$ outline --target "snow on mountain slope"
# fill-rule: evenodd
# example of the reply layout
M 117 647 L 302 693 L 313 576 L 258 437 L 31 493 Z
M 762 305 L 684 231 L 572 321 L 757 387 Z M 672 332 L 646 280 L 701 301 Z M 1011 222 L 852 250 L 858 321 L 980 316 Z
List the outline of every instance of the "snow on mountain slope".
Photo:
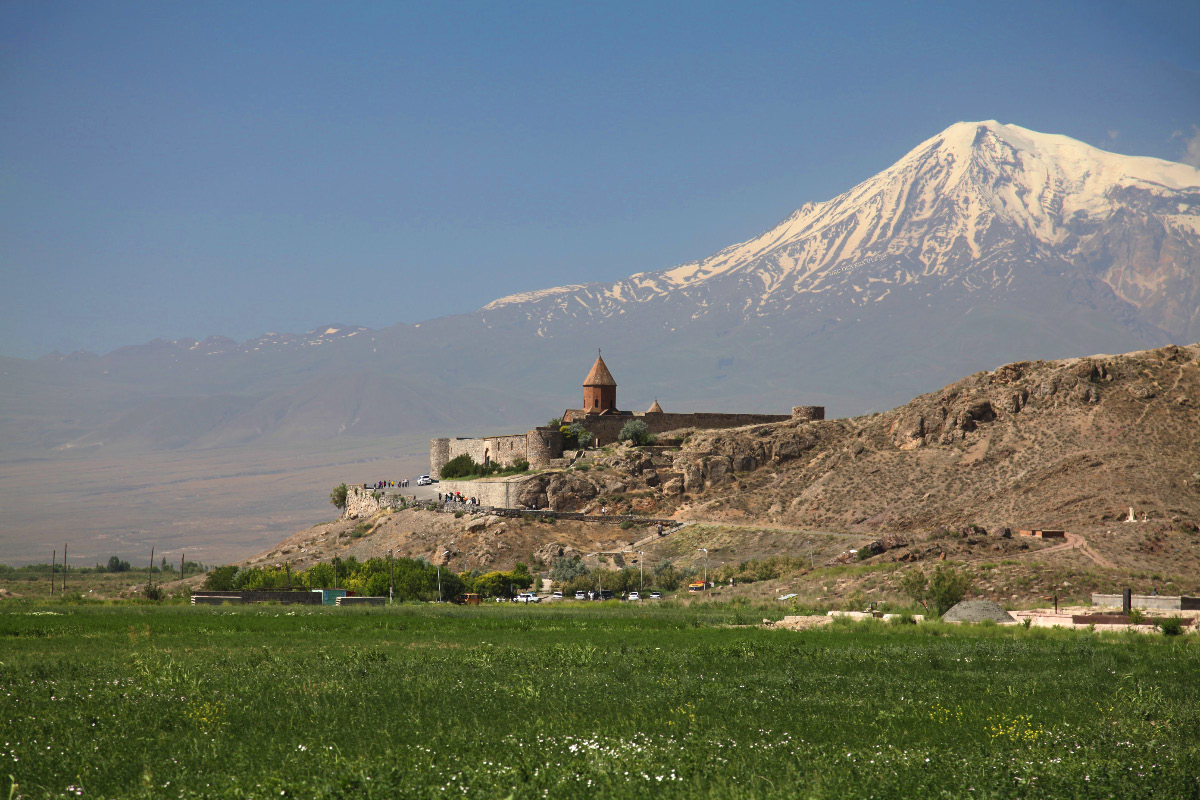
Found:
M 617 283 L 567 286 L 503 297 L 484 307 L 483 314 L 505 311 L 545 326 L 564 318 L 615 316 L 638 304 L 684 298 L 695 307 L 693 318 L 719 306 L 750 317 L 767 315 L 801 302 L 822 301 L 822 295 L 858 306 L 886 298 L 893 289 L 919 284 L 955 285 L 972 292 L 1006 286 L 1033 262 L 1069 265 L 1100 249 L 1093 240 L 1112 236 L 1112 224 L 1127 228 L 1134 219 L 1158 238 L 1129 257 L 1157 263 L 1159 274 L 1115 256 L 1113 263 L 1090 263 L 1090 270 L 1122 300 L 1133 304 L 1180 288 L 1170 281 L 1184 279 L 1188 296 L 1199 288 L 1196 255 L 1200 250 L 1200 170 L 1163 160 L 1111 154 L 1069 138 L 989 121 L 957 124 L 917 146 L 893 166 L 830 201 L 806 204 L 772 229 L 702 260 L 660 271 L 640 273 Z M 1170 239 L 1167 249 L 1184 253 L 1183 263 L 1162 264 L 1163 235 Z M 1200 322 L 1177 310 L 1171 314 L 1186 328 Z

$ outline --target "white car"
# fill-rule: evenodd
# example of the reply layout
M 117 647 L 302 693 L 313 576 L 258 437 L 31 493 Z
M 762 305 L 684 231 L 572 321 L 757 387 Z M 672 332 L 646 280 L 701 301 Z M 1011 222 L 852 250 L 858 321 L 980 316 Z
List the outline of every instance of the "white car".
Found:
M 552 597 L 559 600 L 563 599 L 563 592 L 557 590 L 552 593 Z
M 418 478 L 416 482 L 418 486 L 428 486 L 436 483 L 436 480 L 431 478 L 429 475 L 423 475 Z
M 576 591 L 574 597 L 577 600 L 583 600 L 587 599 L 585 592 L 581 591 Z
M 628 598 L 629 601 L 640 601 L 640 597 L 639 592 L 633 591 L 629 593 Z
M 514 599 L 515 602 L 526 603 L 536 603 L 540 602 L 540 597 L 535 594 L 526 592 L 520 592 Z
M 650 599 L 654 600 L 661 599 L 661 593 L 657 591 L 652 591 L 650 594 Z

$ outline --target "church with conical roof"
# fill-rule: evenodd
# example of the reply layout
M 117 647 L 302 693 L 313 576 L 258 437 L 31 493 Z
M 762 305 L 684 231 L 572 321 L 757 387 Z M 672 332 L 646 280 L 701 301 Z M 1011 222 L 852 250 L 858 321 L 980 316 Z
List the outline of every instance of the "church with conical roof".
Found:
M 596 359 L 582 384 L 582 408 L 565 410 L 561 417 L 561 427 L 577 424 L 592 434 L 594 447 L 608 445 L 617 441 L 622 428 L 633 419 L 642 420 L 652 435 L 689 429 L 718 429 L 779 422 L 791 419 L 824 420 L 824 408 L 817 406 L 794 407 L 791 414 L 729 413 L 698 412 L 692 413 L 666 413 L 657 399 L 645 413 L 618 409 L 616 380 L 599 350 Z M 563 456 L 564 436 L 562 428 L 546 426 L 536 428 L 526 433 L 468 439 L 431 439 L 430 475 L 437 476 L 448 461 L 464 453 L 480 464 L 494 462 L 509 465 L 527 461 L 530 466 L 541 468 L 554 467 Z

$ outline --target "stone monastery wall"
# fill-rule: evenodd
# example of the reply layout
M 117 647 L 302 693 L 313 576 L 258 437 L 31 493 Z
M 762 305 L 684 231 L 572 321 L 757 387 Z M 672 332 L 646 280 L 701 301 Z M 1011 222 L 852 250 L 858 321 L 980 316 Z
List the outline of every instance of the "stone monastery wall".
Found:
M 447 462 L 460 455 L 467 454 L 477 463 L 482 464 L 489 461 L 510 467 L 517 459 L 525 459 L 533 467 L 545 466 L 550 460 L 562 457 L 563 441 L 562 433 L 554 428 L 536 428 L 528 433 L 474 438 L 432 439 L 430 445 L 430 475 L 437 478 Z

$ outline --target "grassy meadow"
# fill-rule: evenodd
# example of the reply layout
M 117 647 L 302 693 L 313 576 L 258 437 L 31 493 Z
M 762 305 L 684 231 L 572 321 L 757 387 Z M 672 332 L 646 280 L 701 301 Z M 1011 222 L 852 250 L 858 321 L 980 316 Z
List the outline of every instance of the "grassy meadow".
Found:
M 1019 798 L 1200 798 L 1200 640 L 1193 636 L 1102 635 L 1041 629 L 849 623 L 799 633 L 758 627 L 765 612 L 752 605 L 573 605 L 556 607 L 218 608 L 147 606 L 6 605 L 0 608 L 0 788 L 11 797 L 428 798 L 791 798 L 904 797 Z

